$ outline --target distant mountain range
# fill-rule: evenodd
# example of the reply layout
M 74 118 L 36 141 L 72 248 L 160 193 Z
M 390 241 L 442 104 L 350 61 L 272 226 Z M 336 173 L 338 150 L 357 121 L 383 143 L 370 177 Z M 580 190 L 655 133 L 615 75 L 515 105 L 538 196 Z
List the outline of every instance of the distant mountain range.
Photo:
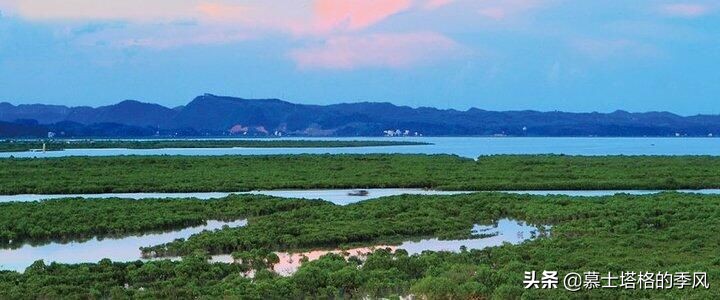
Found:
M 25 137 L 47 137 L 49 133 L 56 138 L 71 137 L 234 136 L 369 136 L 395 135 L 454 136 L 643 136 L 707 136 L 720 134 L 720 115 L 701 115 L 685 117 L 666 112 L 631 113 L 623 111 L 608 113 L 579 113 L 524 111 L 489 111 L 473 108 L 466 111 L 446 110 L 425 107 L 415 108 L 384 103 L 365 102 L 328 105 L 312 105 L 296 104 L 276 99 L 246 99 L 205 94 L 196 98 L 185 106 L 170 108 L 161 105 L 128 100 L 112 105 L 94 108 L 85 106 L 75 107 L 36 104 L 30 105 L 14 105 L 4 102 L 0 103 L 0 137 L 8 138 Z

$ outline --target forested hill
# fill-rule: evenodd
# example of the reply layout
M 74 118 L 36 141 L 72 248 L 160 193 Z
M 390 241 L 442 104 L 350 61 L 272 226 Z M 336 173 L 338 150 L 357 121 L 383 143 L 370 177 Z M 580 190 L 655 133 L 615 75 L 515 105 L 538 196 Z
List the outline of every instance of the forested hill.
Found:
M 681 116 L 666 112 L 631 113 L 623 111 L 608 113 L 579 113 L 524 111 L 489 111 L 473 108 L 466 111 L 446 110 L 425 107 L 415 108 L 384 103 L 361 102 L 320 106 L 297 104 L 275 99 L 246 99 L 205 94 L 196 98 L 186 105 L 173 108 L 130 100 L 113 105 L 97 107 L 72 107 L 53 105 L 14 105 L 4 102 L 0 104 L 0 137 L 42 137 L 53 131 L 57 137 L 112 136 L 226 136 L 230 135 L 243 136 L 378 136 L 390 134 L 436 136 L 504 135 L 511 136 L 716 136 L 720 133 L 720 115 Z

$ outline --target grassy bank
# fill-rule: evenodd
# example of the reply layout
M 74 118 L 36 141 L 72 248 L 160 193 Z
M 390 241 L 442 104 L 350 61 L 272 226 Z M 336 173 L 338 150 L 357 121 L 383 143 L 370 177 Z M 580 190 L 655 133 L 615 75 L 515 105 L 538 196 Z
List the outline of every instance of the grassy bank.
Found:
M 113 263 L 106 261 L 97 264 L 65 265 L 36 263 L 23 274 L 12 272 L 0 273 L 0 298 L 54 298 L 58 297 L 97 298 L 113 297 L 164 298 L 216 298 L 285 299 L 342 297 L 355 298 L 414 294 L 432 299 L 564 299 L 671 298 L 708 299 L 720 297 L 720 261 L 717 256 L 720 204 L 720 197 L 716 196 L 670 193 L 642 196 L 623 195 L 590 199 L 569 197 L 513 195 L 490 193 L 450 196 L 400 196 L 363 202 L 347 206 L 321 205 L 314 207 L 302 207 L 255 218 L 246 227 L 201 234 L 166 248 L 192 254 L 182 262 Z M 521 244 L 455 253 L 426 253 L 415 255 L 377 251 L 365 261 L 349 260 L 333 255 L 305 264 L 292 277 L 279 277 L 265 270 L 258 271 L 255 279 L 243 278 L 241 265 L 207 264 L 199 249 L 242 251 L 253 249 L 270 249 L 338 246 L 349 243 L 372 243 L 419 235 L 452 236 L 468 233 L 473 224 L 506 217 L 526 220 L 532 223 L 553 225 L 551 235 Z M 574 293 L 559 289 L 522 289 L 524 271 L 556 270 L 561 273 L 596 271 L 602 274 L 626 272 L 707 272 L 709 288 L 664 289 L 660 290 L 619 288 L 583 290 Z
M 47 141 L 9 140 L 0 142 L 0 152 L 19 152 L 42 149 L 44 143 L 46 151 L 56 151 L 70 149 L 104 149 L 111 148 L 134 149 L 192 148 L 231 148 L 235 147 L 242 148 L 332 148 L 355 147 L 397 146 L 416 145 L 425 145 L 429 143 L 404 141 L 330 141 L 308 140 L 145 140 L 141 141 L 107 140 L 77 140 L 67 141 L 59 140 Z
M 477 161 L 448 155 L 289 155 L 267 156 L 203 156 L 199 157 L 177 156 L 79 157 L 36 159 L 0 159 L 0 194 L 18 194 L 29 193 L 52 194 L 120 192 L 186 192 L 239 191 L 255 189 L 281 189 L 401 187 L 430 188 L 452 190 L 474 190 L 629 189 L 681 189 L 720 188 L 720 157 L 702 156 L 610 156 L 602 157 L 518 155 L 480 157 Z

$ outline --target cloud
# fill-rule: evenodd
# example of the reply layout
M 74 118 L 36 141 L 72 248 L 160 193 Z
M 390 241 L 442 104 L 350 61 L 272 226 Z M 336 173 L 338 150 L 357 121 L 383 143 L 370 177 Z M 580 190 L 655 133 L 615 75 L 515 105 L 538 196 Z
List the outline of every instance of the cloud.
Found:
M 672 4 L 667 4 L 659 6 L 659 11 L 664 14 L 670 16 L 676 17 L 693 18 L 703 16 L 708 14 L 713 11 L 713 7 L 704 4 L 688 3 L 676 3 Z
M 267 31 L 279 30 L 281 22 L 274 21 L 287 19 L 288 14 L 272 15 L 272 6 L 268 6 L 259 1 L 205 0 L 155 0 L 151 1 L 139 0 L 108 1 L 86 0 L 6 0 L 14 15 L 25 20 L 53 25 L 59 33 L 68 32 L 74 34 L 67 36 L 82 46 L 105 45 L 116 47 L 137 47 L 159 49 L 166 49 L 192 45 L 211 45 L 235 43 L 256 37 Z
M 201 15 L 207 19 L 218 21 L 236 21 L 243 18 L 245 16 L 250 12 L 250 8 L 246 5 L 232 4 L 218 3 L 204 2 L 198 4 L 197 8 Z
M 412 0 L 315 0 L 314 7 L 315 20 L 312 28 L 320 32 L 329 32 L 340 29 L 355 30 L 363 29 L 383 20 L 393 15 L 410 8 L 412 4 Z
M 422 8 L 436 8 L 450 4 L 454 0 L 298 0 L 294 1 L 274 0 L 138 0 L 109 1 L 87 0 L 1 0 L 0 9 L 10 10 L 29 20 L 54 21 L 58 20 L 93 21 L 117 21 L 158 23 L 181 20 L 196 19 L 206 22 L 244 23 L 257 22 L 269 27 L 273 24 L 278 28 L 289 30 L 303 30 L 307 32 L 327 32 L 339 30 L 360 30 L 373 25 L 401 12 Z
M 44 20 L 48 21 L 57 20 L 93 21 L 102 20 L 114 20 L 144 22 L 160 22 L 194 17 L 198 14 L 196 8 L 198 1 L 192 0 L 181 1 L 171 0 L 155 0 L 151 1 L 137 0 L 109 1 L 85 0 L 7 0 L 14 11 L 22 17 L 33 20 Z
M 182 34 L 173 36 L 169 35 L 165 35 L 153 37 L 131 38 L 121 40 L 115 43 L 116 46 L 125 47 L 140 47 L 160 50 L 195 45 L 218 45 L 248 40 L 253 37 L 243 33 L 219 32 L 204 32 L 206 33 L 194 34 Z
M 361 43 L 358 37 L 371 31 L 380 35 L 388 28 L 378 25 L 395 16 L 406 15 L 399 23 L 403 26 L 414 26 L 413 21 L 424 30 L 433 31 L 433 27 L 440 24 L 425 23 L 434 10 L 453 4 L 453 9 L 442 14 L 460 14 L 467 11 L 472 15 L 476 11 L 488 18 L 502 20 L 532 9 L 552 0 L 485 0 L 481 1 L 459 0 L 212 0 L 133 0 L 111 1 L 89 0 L 0 0 L 14 14 L 22 19 L 34 22 L 43 22 L 60 27 L 74 27 L 66 31 L 81 33 L 88 36 L 83 38 L 84 45 L 113 45 L 121 47 L 143 47 L 163 49 L 195 44 L 201 45 L 231 43 L 269 35 L 289 35 L 291 42 L 304 42 L 309 39 L 326 41 L 328 47 L 341 42 L 349 36 Z M 86 24 L 125 24 L 127 28 L 102 28 Z M 459 21 L 448 20 L 450 25 L 443 23 L 443 28 L 468 25 Z M 446 45 L 445 40 L 438 39 L 441 46 Z M 374 42 L 380 43 L 381 39 L 376 35 Z M 178 26 L 178 24 L 191 24 L 194 26 Z M 389 46 L 399 46 L 388 42 Z
M 144 24 L 150 27 L 160 24 L 167 24 L 169 28 L 178 21 L 191 22 L 201 27 L 206 27 L 222 31 L 211 34 L 217 37 L 228 35 L 227 31 L 235 32 L 240 30 L 258 35 L 271 32 L 289 33 L 299 37 L 312 36 L 328 36 L 360 31 L 372 26 L 396 14 L 418 8 L 422 4 L 428 1 L 441 5 L 449 0 L 304 0 L 292 1 L 270 0 L 248 0 L 244 1 L 232 0 L 134 0 L 112 1 L 84 0 L 0 0 L 5 2 L 12 12 L 26 20 L 46 22 L 71 22 L 76 24 L 86 22 L 125 22 L 133 24 Z M 148 41 L 157 39 L 138 36 L 137 41 Z M 208 40 L 206 32 L 195 40 L 200 41 Z M 146 43 L 135 43 L 142 46 Z M 183 37 L 189 41 L 194 39 Z
M 66 28 L 61 32 L 69 36 L 76 37 L 80 37 L 86 35 L 96 35 L 105 31 L 112 30 L 122 30 L 127 28 L 128 24 L 120 22 L 105 21 L 101 22 L 91 22 L 68 28 Z
M 145 48 L 157 50 L 162 50 L 197 45 L 223 45 L 246 41 L 256 38 L 253 33 L 243 30 L 235 30 L 219 24 L 202 26 L 184 23 L 162 24 L 143 24 L 123 23 L 116 26 L 111 23 L 102 25 L 100 30 L 84 30 L 82 26 L 61 32 L 56 31 L 56 35 L 63 35 L 71 39 L 77 45 L 84 47 L 90 47 L 97 46 L 119 48 Z
M 2 0 L 15 12 L 26 19 L 51 21 L 56 20 L 94 21 L 103 20 L 116 20 L 132 22 L 145 22 L 156 23 L 192 19 L 199 19 L 205 22 L 243 23 L 256 22 L 269 26 L 273 24 L 282 28 L 294 22 L 301 23 L 294 25 L 303 27 L 307 30 L 333 31 L 339 29 L 357 30 L 365 28 L 383 20 L 399 12 L 413 8 L 413 0 L 301 0 L 292 2 L 275 0 L 262 1 L 258 0 L 239 1 L 235 0 L 133 0 L 113 1 L 83 0 Z
M 453 40 L 438 33 L 426 32 L 418 33 L 392 34 L 373 34 L 365 36 L 345 36 L 330 38 L 321 45 L 292 51 L 289 56 L 295 61 L 299 68 L 306 69 L 316 68 L 321 69 L 351 69 L 375 67 L 403 68 L 421 64 L 425 64 L 440 60 L 456 57 L 463 52 L 462 47 Z
M 450 4 L 455 1 L 453 0 L 427 0 L 422 6 L 426 9 L 431 9 L 429 10 L 436 9 Z
M 498 21 L 503 20 L 542 6 L 551 1 L 545 0 L 491 0 L 480 2 L 481 7 L 477 10 L 481 16 Z

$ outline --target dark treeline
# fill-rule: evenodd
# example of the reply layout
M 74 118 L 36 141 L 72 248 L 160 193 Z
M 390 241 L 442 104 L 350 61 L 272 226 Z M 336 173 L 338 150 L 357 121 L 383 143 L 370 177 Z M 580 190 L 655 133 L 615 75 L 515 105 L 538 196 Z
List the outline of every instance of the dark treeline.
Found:
M 622 195 L 594 198 L 477 193 L 451 196 L 402 196 L 374 200 L 347 206 L 322 205 L 257 217 L 246 228 L 221 230 L 227 234 L 201 234 L 187 242 L 188 249 L 206 248 L 202 241 L 233 243 L 220 238 L 240 240 L 239 251 L 259 246 L 273 248 L 293 246 L 296 238 L 312 239 L 299 246 L 340 244 L 383 237 L 390 239 L 412 234 L 455 235 L 460 233 L 469 234 L 472 224 L 505 217 L 527 220 L 534 224 L 553 224 L 551 235 L 520 244 L 454 253 L 443 252 L 408 255 L 403 251 L 392 253 L 382 250 L 376 251 L 365 260 L 332 254 L 316 261 L 306 262 L 291 277 L 281 277 L 265 269 L 272 260 L 253 266 L 258 270 L 253 280 L 242 275 L 249 267 L 245 264 L 207 264 L 204 252 L 194 250 L 181 262 L 166 261 L 115 263 L 106 260 L 98 263 L 70 265 L 35 263 L 23 273 L 0 272 L 0 298 L 174 298 L 312 299 L 382 297 L 413 295 L 430 299 L 617 299 L 656 298 L 717 299 L 720 295 L 720 260 L 717 256 L 720 204 L 720 196 L 667 193 L 643 196 Z M 561 273 L 594 271 L 618 274 L 623 271 L 678 272 L 707 272 L 709 288 L 664 289 L 660 290 L 609 288 L 568 292 L 563 289 L 522 289 L 524 271 L 556 270 Z M 236 257 L 254 257 L 263 252 L 254 249 L 237 253 Z M 264 229 L 264 241 L 259 240 Z
M 111 148 L 134 149 L 192 148 L 231 148 L 235 147 L 242 148 L 329 148 L 362 147 L 420 145 L 425 145 L 429 143 L 405 141 L 369 141 L 355 140 L 351 141 L 291 140 L 235 140 L 134 140 L 51 140 L 47 141 L 35 140 L 10 140 L 0 141 L 0 152 L 18 152 L 42 149 L 44 143 L 46 151 L 53 151 L 69 149 L 102 149 Z
M 222 220 L 227 221 L 270 214 L 305 207 L 331 204 L 323 201 L 304 201 L 254 195 L 234 195 L 225 198 L 213 200 L 183 199 L 152 199 L 142 200 L 120 199 L 66 199 L 37 202 L 22 202 L 0 203 L 0 246 L 19 246 L 26 242 L 41 243 L 51 241 L 73 241 L 95 237 L 116 236 L 182 228 L 200 225 L 209 220 Z
M 364 188 L 402 187 L 431 188 L 450 190 L 541 190 L 564 189 L 584 190 L 591 189 L 681 189 L 720 188 L 720 157 L 702 156 L 617 156 L 595 157 L 548 155 L 507 155 L 480 157 L 477 161 L 449 155 L 419 155 L 375 154 L 371 155 L 287 155 L 265 156 L 204 156 L 198 157 L 174 156 L 72 157 L 40 159 L 0 158 L 0 194 L 52 194 L 130 192 L 187 192 L 240 191 L 256 189 Z

